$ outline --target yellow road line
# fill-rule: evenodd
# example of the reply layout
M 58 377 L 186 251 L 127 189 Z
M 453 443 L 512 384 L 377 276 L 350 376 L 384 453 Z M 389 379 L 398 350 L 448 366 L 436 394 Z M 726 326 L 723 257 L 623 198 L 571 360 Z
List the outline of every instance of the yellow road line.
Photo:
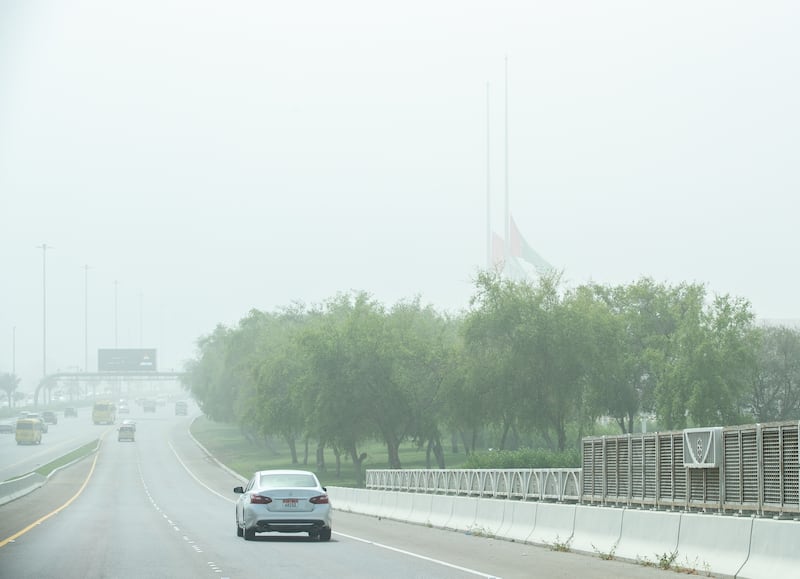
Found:
M 42 517 L 28 526 L 0 542 L 0 548 L 15 540 L 46 520 L 55 515 L 67 507 L 78 498 L 87 485 L 94 471 L 98 456 L 97 452 L 92 463 L 91 469 L 82 485 L 75 495 L 64 504 L 48 514 Z

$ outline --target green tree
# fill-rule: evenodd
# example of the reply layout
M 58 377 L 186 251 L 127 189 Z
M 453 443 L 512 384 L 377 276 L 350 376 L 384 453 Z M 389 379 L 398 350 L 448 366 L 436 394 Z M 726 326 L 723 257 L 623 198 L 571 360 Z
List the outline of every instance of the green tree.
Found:
M 265 318 L 259 326 L 258 333 L 251 338 L 259 345 L 253 350 L 254 355 L 246 364 L 253 376 L 249 394 L 242 397 L 242 415 L 263 435 L 276 435 L 284 439 L 289 447 L 293 464 L 298 464 L 297 441 L 306 435 L 306 426 L 301 404 L 299 400 L 301 384 L 305 370 L 304 353 L 295 338 L 302 330 L 306 322 L 306 315 L 302 306 L 296 306 Z M 318 465 L 324 468 L 324 462 Z
M 236 422 L 234 406 L 238 391 L 238 385 L 229 379 L 229 373 L 226 364 L 226 351 L 231 330 L 220 323 L 211 334 L 200 338 L 197 342 L 199 356 L 186 364 L 185 373 L 183 379 L 184 386 L 190 391 L 204 413 L 213 420 L 224 422 Z
M 678 326 L 669 346 L 662 354 L 656 394 L 657 411 L 660 423 L 667 428 L 684 428 L 689 420 L 698 425 L 736 424 L 742 421 L 747 386 L 755 370 L 756 335 L 753 324 L 754 317 L 746 300 L 717 295 L 707 306 L 705 288 L 701 285 L 687 285 L 678 287 L 674 304 Z
M 14 408 L 14 402 L 17 398 L 15 396 L 15 392 L 19 385 L 20 379 L 15 374 L 7 373 L 2 373 L 0 376 L 0 389 L 6 393 L 9 408 Z
M 503 279 L 492 273 L 481 273 L 477 280 L 477 291 L 465 320 L 464 332 L 470 369 L 467 376 L 473 383 L 467 387 L 482 395 L 481 403 L 490 420 L 500 426 L 499 448 L 504 450 L 509 433 L 537 430 L 553 447 L 563 451 L 567 444 L 567 426 L 579 416 L 590 352 L 586 330 L 585 293 L 563 293 L 559 275 L 544 276 L 534 283 Z
M 800 419 L 800 331 L 785 326 L 760 328 L 757 354 L 757 370 L 752 379 L 749 396 L 749 408 L 756 421 L 761 422 L 792 420 Z
M 386 441 L 391 468 L 401 468 L 398 445 L 408 438 L 412 438 L 419 444 L 427 444 L 442 469 L 444 462 L 439 424 L 442 420 L 443 383 L 450 369 L 450 353 L 454 336 L 447 320 L 437 314 L 431 306 L 425 306 L 417 299 L 399 302 L 391 310 L 386 318 L 386 338 L 384 344 L 385 355 L 391 365 L 389 387 L 394 394 L 381 403 L 381 407 L 376 409 L 377 426 Z
M 635 419 L 642 412 L 652 412 L 655 408 L 655 394 L 658 377 L 662 374 L 664 365 L 671 356 L 670 351 L 679 321 L 676 301 L 688 289 L 683 286 L 672 288 L 655 282 L 649 278 L 643 278 L 632 284 L 610 287 L 598 285 L 588 285 L 594 295 L 608 306 L 617 326 L 613 342 L 601 345 L 612 349 L 605 360 L 601 357 L 598 361 L 599 379 L 590 381 L 588 395 L 589 411 L 594 416 L 608 415 L 614 418 L 623 433 L 633 433 Z
M 306 378 L 303 382 L 301 399 L 308 424 L 319 439 L 327 441 L 334 451 L 346 453 L 352 461 L 357 486 L 364 485 L 363 461 L 368 457 L 359 447 L 377 434 L 374 424 L 372 395 L 385 376 L 375 355 L 378 336 L 375 331 L 381 307 L 363 292 L 353 296 L 342 295 L 330 300 L 313 315 L 312 321 L 299 337 L 308 365 Z

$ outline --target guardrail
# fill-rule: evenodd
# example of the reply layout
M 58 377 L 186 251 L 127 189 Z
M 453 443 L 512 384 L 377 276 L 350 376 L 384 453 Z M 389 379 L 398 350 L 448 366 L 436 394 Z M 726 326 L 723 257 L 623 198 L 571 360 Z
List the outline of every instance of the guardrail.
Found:
M 619 506 L 662 510 L 710 512 L 800 519 L 800 422 L 783 422 L 726 427 L 584 438 L 582 442 L 582 469 L 411 469 L 366 470 L 366 489 L 533 501 L 572 502 L 590 505 Z
M 580 501 L 581 477 L 581 469 L 400 469 L 366 470 L 366 488 L 376 490 L 402 491 L 496 498 L 561 502 L 576 502 Z

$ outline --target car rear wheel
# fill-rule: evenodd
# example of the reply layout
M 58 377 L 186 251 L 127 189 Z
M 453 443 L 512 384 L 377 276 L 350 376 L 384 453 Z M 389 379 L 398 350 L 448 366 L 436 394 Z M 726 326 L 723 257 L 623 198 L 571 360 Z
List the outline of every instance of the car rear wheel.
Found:
M 320 529 L 319 536 L 320 541 L 330 541 L 332 532 L 331 528 L 326 528 L 321 530 Z
M 243 532 L 244 539 L 249 541 L 250 540 L 254 540 L 255 538 L 256 533 L 254 529 L 249 529 L 245 528 Z
M 239 526 L 238 521 L 236 523 L 236 532 L 238 537 L 242 537 L 244 533 L 243 529 Z

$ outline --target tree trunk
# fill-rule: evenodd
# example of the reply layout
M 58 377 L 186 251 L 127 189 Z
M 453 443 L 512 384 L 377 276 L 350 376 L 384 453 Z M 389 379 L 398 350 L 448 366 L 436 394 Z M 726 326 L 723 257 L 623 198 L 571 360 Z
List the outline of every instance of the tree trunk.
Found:
M 468 440 L 466 432 L 462 430 L 459 430 L 459 435 L 461 436 L 463 445 L 465 449 L 465 453 L 468 457 L 470 453 L 470 447 L 468 443 Z
M 504 420 L 503 429 L 499 446 L 499 450 L 505 450 L 505 446 L 507 437 L 510 427 L 510 423 L 508 420 Z
M 429 440 L 426 446 L 426 469 L 430 470 L 431 468 L 431 461 L 432 447 L 433 441 Z
M 365 479 L 362 466 L 363 462 L 367 457 L 367 453 L 362 453 L 359 455 L 355 446 L 352 446 L 350 450 L 351 458 L 353 462 L 355 483 L 356 488 L 365 488 Z
M 291 455 L 292 464 L 298 464 L 297 451 L 296 446 L 296 442 L 294 438 L 290 436 L 286 436 L 286 441 L 289 447 Z
M 445 459 L 440 437 L 437 436 L 430 441 L 429 445 L 432 446 L 432 449 L 437 461 L 437 465 L 439 469 L 445 469 Z
M 626 434 L 626 427 L 625 418 L 623 417 L 618 417 L 615 419 L 620 429 L 622 434 Z
M 325 472 L 326 470 L 324 450 L 325 446 L 324 443 L 320 442 L 317 447 L 316 452 L 316 467 L 319 472 Z
M 455 431 L 451 433 L 451 452 L 454 454 L 458 454 L 459 452 L 458 440 L 458 436 Z
M 387 447 L 389 467 L 391 469 L 396 469 L 398 470 L 402 468 L 399 456 L 399 441 L 392 436 L 389 436 L 387 442 Z

